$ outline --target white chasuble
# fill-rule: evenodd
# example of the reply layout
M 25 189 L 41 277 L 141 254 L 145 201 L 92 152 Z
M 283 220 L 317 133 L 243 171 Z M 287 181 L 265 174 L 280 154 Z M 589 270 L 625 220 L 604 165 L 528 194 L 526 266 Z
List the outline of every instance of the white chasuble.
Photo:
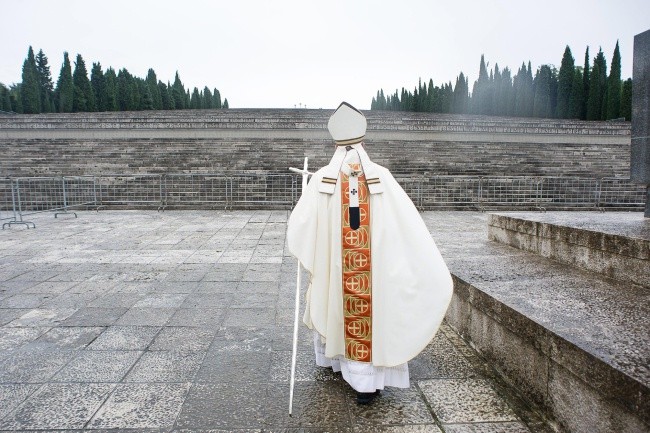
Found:
M 318 334 L 315 342 L 318 365 L 331 366 L 337 370 L 340 362 L 344 378 L 358 391 L 369 392 L 388 386 L 408 387 L 408 370 L 405 364 L 420 353 L 435 335 L 444 317 L 452 295 L 452 279 L 435 243 L 415 206 L 387 169 L 371 162 L 360 143 L 347 147 L 338 147 L 332 161 L 313 175 L 289 219 L 287 236 L 289 249 L 310 275 L 303 322 Z M 350 381 L 347 377 L 356 374 L 361 378 L 369 375 L 382 376 L 371 381 Z M 358 212 L 358 229 L 350 227 L 350 216 Z M 350 176 L 355 187 L 350 189 Z

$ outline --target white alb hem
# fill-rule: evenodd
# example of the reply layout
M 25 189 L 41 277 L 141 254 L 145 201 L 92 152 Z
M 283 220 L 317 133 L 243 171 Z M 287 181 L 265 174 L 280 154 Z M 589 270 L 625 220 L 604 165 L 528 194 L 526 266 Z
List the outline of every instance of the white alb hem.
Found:
M 333 358 L 329 358 L 325 356 L 325 345 L 321 341 L 322 337 L 314 330 L 314 343 L 316 364 L 321 367 L 330 367 L 336 372 L 341 372 L 344 379 L 352 388 L 358 392 L 372 392 L 383 389 L 387 386 L 402 388 L 410 388 L 410 383 L 409 378 L 408 363 L 401 364 L 397 366 L 391 367 L 375 366 L 370 363 L 361 362 L 349 360 L 341 356 Z

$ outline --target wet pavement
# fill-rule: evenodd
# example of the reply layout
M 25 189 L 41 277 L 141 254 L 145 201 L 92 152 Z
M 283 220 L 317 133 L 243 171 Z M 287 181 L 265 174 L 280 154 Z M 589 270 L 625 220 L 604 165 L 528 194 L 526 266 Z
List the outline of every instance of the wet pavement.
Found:
M 518 393 L 498 379 L 490 366 L 446 324 L 419 357 L 410 362 L 411 389 L 387 389 L 369 406 L 356 405 L 355 394 L 338 374 L 314 365 L 311 333 L 301 325 L 293 418 L 288 416 L 288 405 L 296 263 L 285 247 L 287 211 L 167 211 L 104 211 L 79 213 L 79 218 L 46 214 L 35 217 L 36 229 L 13 226 L 0 234 L 0 431 L 117 431 L 376 432 L 520 433 L 552 431 L 521 399 Z M 476 213 L 476 225 L 485 225 L 485 215 Z M 446 213 L 443 221 L 454 221 L 454 213 Z M 436 218 L 426 219 L 434 232 Z

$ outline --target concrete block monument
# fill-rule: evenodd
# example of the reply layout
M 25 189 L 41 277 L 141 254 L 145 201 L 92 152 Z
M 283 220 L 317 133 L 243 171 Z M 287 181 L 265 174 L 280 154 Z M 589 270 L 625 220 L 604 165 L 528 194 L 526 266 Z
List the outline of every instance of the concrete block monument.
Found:
M 631 180 L 646 186 L 646 194 L 645 217 L 650 219 L 650 29 L 635 36 L 634 41 L 633 68 L 632 128 L 631 149 Z

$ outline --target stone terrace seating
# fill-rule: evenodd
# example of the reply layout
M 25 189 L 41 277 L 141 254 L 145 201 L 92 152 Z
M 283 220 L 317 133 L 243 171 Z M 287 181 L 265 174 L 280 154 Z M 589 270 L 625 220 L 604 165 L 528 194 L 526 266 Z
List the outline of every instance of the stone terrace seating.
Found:
M 300 164 L 305 156 L 309 156 L 311 168 L 326 165 L 332 153 L 332 142 L 325 128 L 331 110 L 288 110 L 232 109 L 135 112 L 22 115 L 0 117 L 0 173 L 14 176 L 155 173 L 213 173 L 225 170 L 284 173 L 287 167 Z M 368 150 L 373 160 L 402 175 L 558 176 L 605 177 L 629 177 L 630 122 L 588 122 L 569 120 L 516 118 L 368 111 Z

